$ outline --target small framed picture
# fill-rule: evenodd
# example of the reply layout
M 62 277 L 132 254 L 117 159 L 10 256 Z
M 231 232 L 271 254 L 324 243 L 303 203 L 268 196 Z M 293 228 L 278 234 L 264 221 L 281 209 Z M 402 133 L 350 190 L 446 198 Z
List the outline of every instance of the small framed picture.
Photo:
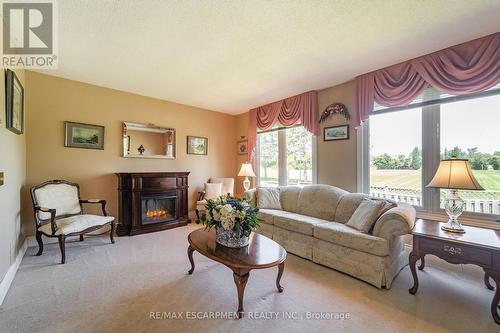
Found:
M 342 126 L 325 127 L 324 130 L 324 141 L 349 140 L 349 125 L 340 125 Z
M 242 140 L 237 142 L 237 153 L 243 155 L 243 154 L 247 154 L 248 150 L 248 141 L 246 140 Z
M 6 92 L 6 128 L 13 132 L 17 134 L 23 134 L 24 130 L 24 89 L 21 83 L 14 72 L 11 70 L 6 70 L 5 76 Z
M 198 155 L 207 155 L 208 153 L 208 138 L 204 137 L 191 136 L 187 136 L 187 154 Z
M 104 126 L 65 121 L 65 147 L 77 148 L 94 149 L 104 150 Z

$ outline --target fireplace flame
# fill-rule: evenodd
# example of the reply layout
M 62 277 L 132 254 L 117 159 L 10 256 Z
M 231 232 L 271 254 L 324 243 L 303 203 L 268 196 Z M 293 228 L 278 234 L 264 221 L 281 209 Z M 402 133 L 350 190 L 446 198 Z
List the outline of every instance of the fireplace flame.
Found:
M 167 217 L 169 214 L 170 213 L 166 210 L 148 210 L 146 213 L 146 217 L 151 218 L 160 218 Z

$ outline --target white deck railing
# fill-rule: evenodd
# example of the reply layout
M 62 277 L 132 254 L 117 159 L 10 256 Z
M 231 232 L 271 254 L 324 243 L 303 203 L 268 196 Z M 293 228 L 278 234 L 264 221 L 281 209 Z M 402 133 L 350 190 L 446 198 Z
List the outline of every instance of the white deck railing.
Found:
M 465 195 L 462 196 L 466 204 L 466 211 L 479 213 L 494 214 L 500 215 L 500 206 L 499 191 L 485 191 L 477 192 L 467 191 Z M 418 206 L 422 206 L 422 197 L 419 190 L 400 188 L 393 188 L 372 186 L 370 189 L 370 195 L 381 198 L 394 200 L 398 202 L 403 202 Z M 440 205 L 442 208 L 444 198 L 440 197 Z M 479 198 L 473 198 L 476 194 Z

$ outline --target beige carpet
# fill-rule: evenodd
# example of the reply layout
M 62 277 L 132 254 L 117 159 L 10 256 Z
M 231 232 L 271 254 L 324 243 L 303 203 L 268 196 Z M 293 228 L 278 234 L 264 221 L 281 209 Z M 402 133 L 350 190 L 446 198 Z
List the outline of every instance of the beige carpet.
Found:
M 493 293 L 483 286 L 481 270 L 473 266 L 449 265 L 437 259 L 429 258 L 426 270 L 420 273 L 420 289 L 415 297 L 407 292 L 411 282 L 409 268 L 404 268 L 390 290 L 380 290 L 349 276 L 321 266 L 289 254 L 282 281 L 285 291 L 280 295 L 275 288 L 276 269 L 252 271 L 245 293 L 245 311 L 253 312 L 254 317 L 264 315 L 256 312 L 267 311 L 278 312 L 278 318 L 230 319 L 186 319 L 186 312 L 223 311 L 234 312 L 238 303 L 231 270 L 195 253 L 196 270 L 192 276 L 186 275 L 189 265 L 186 254 L 186 235 L 196 227 L 191 226 L 146 235 L 117 238 L 116 244 L 111 245 L 105 237 L 88 238 L 84 243 L 72 242 L 67 245 L 67 263 L 61 266 L 57 243 L 47 245 L 43 256 L 35 257 L 36 248 L 29 248 L 0 311 L 0 332 L 263 332 L 499 332 L 500 328 L 493 321 L 490 315 L 490 303 Z M 308 312 L 348 313 L 350 318 L 345 320 L 327 319 L 302 319 Z M 149 312 L 179 312 L 183 319 L 151 320 Z M 285 312 L 296 319 L 284 319 Z

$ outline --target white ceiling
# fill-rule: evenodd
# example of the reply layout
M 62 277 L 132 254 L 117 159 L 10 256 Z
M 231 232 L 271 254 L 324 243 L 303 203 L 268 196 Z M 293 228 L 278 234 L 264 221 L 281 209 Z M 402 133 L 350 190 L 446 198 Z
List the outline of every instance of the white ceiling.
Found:
M 244 112 L 251 108 L 303 92 L 327 87 L 353 79 L 357 75 L 463 42 L 500 31 L 500 0 L 455 1 L 451 0 L 253 0 L 179 0 L 175 1 L 101 0 L 59 0 L 59 69 L 44 72 L 48 74 L 130 92 L 232 114 Z

